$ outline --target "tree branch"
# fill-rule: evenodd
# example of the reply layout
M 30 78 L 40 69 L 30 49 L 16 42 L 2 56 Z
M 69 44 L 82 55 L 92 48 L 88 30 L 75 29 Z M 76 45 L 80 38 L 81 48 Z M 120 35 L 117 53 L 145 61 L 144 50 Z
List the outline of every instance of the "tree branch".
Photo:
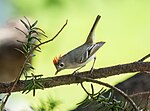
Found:
M 77 78 L 82 77 L 84 77 L 96 79 L 101 78 L 108 77 L 110 76 L 122 74 L 136 72 L 149 72 L 150 70 L 150 62 L 135 62 L 131 63 L 119 65 L 103 68 L 101 68 L 93 70 L 93 74 L 91 76 L 90 71 L 81 72 L 75 75 L 69 74 L 60 76 L 44 78 L 40 79 L 41 81 L 42 79 L 42 83 L 44 87 L 45 88 L 49 88 L 64 85 L 69 85 L 71 84 L 83 82 L 83 81 Z M 15 86 L 12 92 L 22 91 L 25 88 L 26 84 L 31 80 L 20 80 Z M 0 83 L 0 93 L 5 93 L 9 92 L 12 87 L 14 83 L 13 82 L 11 83 Z

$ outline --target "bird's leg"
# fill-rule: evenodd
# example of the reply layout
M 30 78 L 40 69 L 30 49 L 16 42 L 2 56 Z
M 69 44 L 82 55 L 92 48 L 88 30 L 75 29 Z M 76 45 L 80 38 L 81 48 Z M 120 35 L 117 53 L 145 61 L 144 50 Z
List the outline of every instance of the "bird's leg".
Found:
M 94 57 L 94 59 L 90 72 L 91 75 L 93 72 L 96 59 L 96 57 Z
M 77 69 L 72 73 L 73 75 L 77 74 L 79 70 L 83 68 L 85 65 L 82 66 Z

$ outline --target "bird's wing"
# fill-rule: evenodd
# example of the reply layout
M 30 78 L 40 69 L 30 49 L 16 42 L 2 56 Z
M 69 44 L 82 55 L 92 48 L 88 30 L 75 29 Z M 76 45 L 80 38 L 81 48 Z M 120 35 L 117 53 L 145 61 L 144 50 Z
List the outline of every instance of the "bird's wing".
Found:
M 80 62 L 82 63 L 86 61 L 92 56 L 94 56 L 92 55 L 96 53 L 96 51 L 106 42 L 98 42 L 98 43 L 88 46 L 86 50 L 81 57 Z

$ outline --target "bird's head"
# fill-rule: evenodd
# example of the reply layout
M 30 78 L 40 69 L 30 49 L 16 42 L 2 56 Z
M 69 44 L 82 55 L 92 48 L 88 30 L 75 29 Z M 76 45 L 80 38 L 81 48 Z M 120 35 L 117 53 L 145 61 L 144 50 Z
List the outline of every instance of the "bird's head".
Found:
M 54 64 L 57 71 L 56 71 L 55 75 L 59 72 L 65 68 L 65 65 L 63 61 L 61 56 L 57 57 L 54 57 L 53 61 L 53 65 Z

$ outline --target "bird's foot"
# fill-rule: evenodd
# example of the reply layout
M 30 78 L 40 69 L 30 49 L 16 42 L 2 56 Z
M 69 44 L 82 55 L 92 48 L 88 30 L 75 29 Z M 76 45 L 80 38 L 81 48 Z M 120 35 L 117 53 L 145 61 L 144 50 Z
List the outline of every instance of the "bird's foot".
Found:
M 75 75 L 79 73 L 79 72 L 80 71 L 76 70 L 71 74 L 74 75 Z

